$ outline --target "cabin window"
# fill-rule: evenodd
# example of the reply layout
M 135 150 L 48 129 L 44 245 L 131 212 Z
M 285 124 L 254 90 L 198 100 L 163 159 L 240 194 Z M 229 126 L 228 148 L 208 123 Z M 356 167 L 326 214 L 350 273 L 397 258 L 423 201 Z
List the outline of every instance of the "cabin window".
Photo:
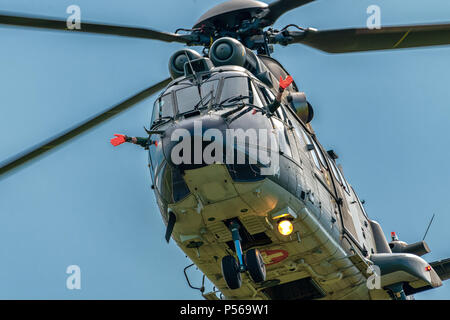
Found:
M 347 179 L 346 181 L 343 172 L 342 174 L 342 170 L 338 165 L 337 168 L 340 178 L 341 176 L 342 186 L 346 192 L 350 195 L 350 187 L 348 186 Z
M 328 168 L 327 163 L 321 151 L 321 150 L 317 144 L 314 140 L 315 139 L 311 139 L 313 143 L 316 152 L 317 152 L 320 162 L 324 168 Z
M 170 184 L 171 178 L 171 167 L 167 165 L 165 161 L 161 165 L 160 169 L 157 174 L 156 177 L 155 185 L 158 192 L 162 198 L 166 201 L 172 202 L 170 198 L 171 198 L 171 188 Z
M 279 120 L 274 118 L 272 120 L 275 127 L 276 127 L 278 138 L 280 149 L 281 152 L 285 155 L 291 158 L 292 158 L 292 153 L 287 135 L 284 124 Z
M 350 195 L 350 190 L 348 185 L 341 171 L 338 167 L 333 160 L 330 160 L 331 166 L 332 171 L 334 176 L 339 183 L 348 194 Z
M 190 192 L 178 168 L 173 168 L 166 163 L 164 160 L 156 176 L 155 186 L 158 192 L 162 198 L 166 201 L 171 203 L 180 201 L 187 196 Z
M 344 188 L 347 193 L 350 194 L 350 191 L 347 183 L 345 178 L 344 177 L 342 173 L 342 171 L 339 167 L 338 165 L 337 169 L 341 179 L 343 188 Z
M 334 176 L 337 181 L 342 185 L 342 183 L 340 175 L 336 166 L 334 162 L 335 161 L 330 161 L 331 165 L 331 168 Z
M 319 160 L 315 146 L 314 149 L 308 151 L 312 158 L 314 163 L 319 170 L 321 170 L 321 168 Z M 311 145 L 314 146 L 312 139 L 310 138 L 308 134 L 303 131 L 303 132 L 307 145 Z
M 173 191 L 172 195 L 174 203 L 175 202 L 177 202 L 181 200 L 191 193 L 185 182 L 179 168 L 172 168 L 172 187 Z

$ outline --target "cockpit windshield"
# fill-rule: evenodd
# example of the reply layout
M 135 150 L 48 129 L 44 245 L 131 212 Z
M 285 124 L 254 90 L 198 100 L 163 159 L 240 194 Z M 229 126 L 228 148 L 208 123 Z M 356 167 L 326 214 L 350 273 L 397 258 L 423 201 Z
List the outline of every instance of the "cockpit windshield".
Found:
M 218 104 L 222 107 L 228 107 L 233 105 L 237 102 L 243 102 L 247 104 L 254 104 L 258 106 L 262 106 L 259 96 L 251 79 L 244 75 L 227 75 L 229 76 L 212 77 L 199 85 L 195 84 L 188 80 L 179 83 L 171 87 L 159 98 L 155 101 L 152 118 L 152 124 L 158 123 L 196 110 L 206 108 L 212 102 L 213 106 Z
M 188 112 L 201 108 L 205 106 L 209 103 L 211 99 L 215 97 L 219 81 L 220 80 L 212 80 L 204 82 L 199 86 L 195 85 L 189 85 L 181 88 L 175 91 L 178 109 L 178 114 L 182 114 Z
M 241 100 L 242 102 L 247 103 L 252 103 L 252 98 L 253 96 L 252 91 L 250 88 L 251 81 L 248 77 L 244 77 L 230 77 L 226 78 L 225 77 L 220 99 L 220 102 L 223 102 L 230 98 L 242 96 L 247 98 Z

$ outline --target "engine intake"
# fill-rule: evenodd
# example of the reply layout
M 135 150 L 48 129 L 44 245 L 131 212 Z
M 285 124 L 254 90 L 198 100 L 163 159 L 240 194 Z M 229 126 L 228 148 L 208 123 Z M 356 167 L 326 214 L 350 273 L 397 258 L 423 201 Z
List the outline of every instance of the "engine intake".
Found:
M 231 65 L 235 65 L 243 67 L 247 64 L 252 64 L 252 67 L 254 67 L 254 61 L 249 61 L 248 56 L 251 51 L 247 49 L 237 40 L 233 38 L 228 37 L 224 37 L 215 41 L 212 45 L 209 52 L 209 56 L 215 66 Z
M 254 52 L 247 48 L 240 42 L 234 38 L 224 37 L 216 40 L 212 45 L 209 52 L 209 56 L 214 65 L 215 66 L 234 65 L 242 67 L 248 70 L 261 81 L 270 86 L 272 86 L 273 82 L 267 69 L 261 62 Z
M 191 61 L 195 60 L 202 59 L 202 55 L 195 51 L 191 49 L 184 49 L 178 51 L 173 54 L 169 60 L 169 71 L 171 75 L 172 79 L 175 79 L 184 75 L 185 75 L 185 70 L 184 66 L 188 60 L 192 60 Z

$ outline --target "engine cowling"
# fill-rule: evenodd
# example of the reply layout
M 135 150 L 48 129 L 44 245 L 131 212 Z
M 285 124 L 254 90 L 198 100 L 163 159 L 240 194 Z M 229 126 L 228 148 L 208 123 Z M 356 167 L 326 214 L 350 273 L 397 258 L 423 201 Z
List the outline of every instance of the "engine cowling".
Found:
M 216 67 L 226 65 L 234 65 L 242 67 L 249 71 L 262 82 L 271 87 L 273 84 L 270 73 L 254 52 L 247 48 L 240 42 L 234 38 L 224 37 L 216 40 L 212 45 L 209 52 L 210 59 Z
M 419 256 L 425 255 L 431 251 L 426 242 L 424 241 L 420 241 L 415 243 L 409 244 L 405 242 L 397 240 L 395 240 L 391 242 L 390 241 L 389 245 L 393 253 L 408 253 L 413 254 Z
M 245 67 L 248 62 L 248 51 L 239 41 L 233 38 L 228 37 L 224 37 L 215 41 L 212 45 L 209 52 L 209 56 L 211 60 L 215 66 L 234 65 Z
M 190 60 L 194 60 L 201 59 L 202 55 L 195 51 L 191 49 L 185 49 L 177 51 L 173 54 L 169 60 L 169 71 L 173 80 L 184 75 L 185 73 L 184 64 Z

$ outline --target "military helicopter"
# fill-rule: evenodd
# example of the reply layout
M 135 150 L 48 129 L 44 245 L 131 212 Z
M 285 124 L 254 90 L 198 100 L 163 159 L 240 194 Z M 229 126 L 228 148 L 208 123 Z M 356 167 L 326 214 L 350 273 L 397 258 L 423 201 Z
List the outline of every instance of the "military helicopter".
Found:
M 0 175 L 10 174 L 21 165 L 64 143 L 160 91 L 153 108 L 152 118 L 145 137 L 129 137 L 119 133 L 110 141 L 115 146 L 128 141 L 149 150 L 149 165 L 154 191 L 166 229 L 166 241 L 173 240 L 227 299 L 410 299 L 413 294 L 441 286 L 443 280 L 450 279 L 450 259 L 429 263 L 421 257 L 431 251 L 425 241 L 408 244 L 399 240 L 394 233 L 389 243 L 380 225 L 369 218 L 360 199 L 343 175 L 342 167 L 336 164 L 337 154 L 332 150 L 324 151 L 310 123 L 314 115 L 313 108 L 283 66 L 271 56 L 274 44 L 302 44 L 330 53 L 339 53 L 419 47 L 450 44 L 450 24 L 384 27 L 380 29 L 359 28 L 321 31 L 290 24 L 279 30 L 270 27 L 286 12 L 311 3 L 315 0 L 277 0 L 269 4 L 252 0 L 230 0 L 208 10 L 190 29 L 179 29 L 173 34 L 150 29 L 82 22 L 80 29 L 68 30 L 66 21 L 37 17 L 0 13 L 0 24 L 151 39 L 202 47 L 202 53 L 184 48 L 174 53 L 169 60 L 170 77 L 74 127 L 0 164 Z M 217 299 L 216 292 L 201 292 L 206 299 Z

